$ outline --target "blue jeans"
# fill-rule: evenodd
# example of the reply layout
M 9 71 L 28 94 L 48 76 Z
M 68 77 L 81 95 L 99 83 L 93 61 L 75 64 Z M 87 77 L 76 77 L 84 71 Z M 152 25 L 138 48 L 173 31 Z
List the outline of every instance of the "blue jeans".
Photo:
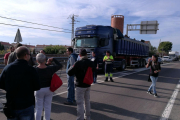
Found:
M 34 105 L 31 106 L 25 109 L 19 110 L 14 110 L 15 114 L 16 114 L 16 118 L 12 119 L 7 119 L 10 120 L 34 120 Z
M 152 82 L 151 86 L 150 86 L 148 91 L 151 91 L 153 88 L 153 93 L 156 94 L 156 84 L 158 77 L 150 76 L 150 78 Z
M 93 72 L 93 76 L 94 82 L 95 84 L 97 80 L 97 72 Z
M 67 101 L 73 103 L 75 100 L 75 87 L 74 80 L 74 76 L 71 76 L 67 75 L 68 84 L 68 88 Z

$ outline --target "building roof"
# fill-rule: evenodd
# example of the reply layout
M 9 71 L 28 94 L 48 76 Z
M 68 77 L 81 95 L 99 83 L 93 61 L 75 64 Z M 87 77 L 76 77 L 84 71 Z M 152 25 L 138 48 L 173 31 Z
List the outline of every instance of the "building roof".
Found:
M 35 48 L 35 46 L 31 45 L 27 45 L 23 44 L 23 46 L 25 46 L 29 48 Z
M 6 45 L 13 46 L 8 42 L 4 42 L 0 41 L 1 45 Z

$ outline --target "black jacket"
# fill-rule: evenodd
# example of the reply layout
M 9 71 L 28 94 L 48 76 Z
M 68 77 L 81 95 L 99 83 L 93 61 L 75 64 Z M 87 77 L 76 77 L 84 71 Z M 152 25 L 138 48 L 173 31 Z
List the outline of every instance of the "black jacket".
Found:
M 85 87 L 89 87 L 92 86 L 84 83 L 83 82 L 84 78 L 88 67 L 91 67 L 93 71 L 94 72 L 96 68 L 95 67 L 93 62 L 86 58 L 85 58 L 81 60 L 76 62 L 73 67 L 71 67 L 68 71 L 68 75 L 71 76 L 75 75 L 76 77 L 76 86 L 78 87 L 87 88 Z
M 37 72 L 39 76 L 39 79 L 41 88 L 50 87 L 53 74 L 58 71 L 58 70 L 62 68 L 62 64 L 58 62 L 55 58 L 53 58 L 53 62 L 56 64 L 52 66 L 46 66 L 48 67 L 41 69 L 43 68 L 40 68 L 36 67 Z
M 36 91 L 40 89 L 40 86 L 39 77 L 36 70 L 33 67 L 29 66 L 27 61 L 22 59 L 18 59 L 12 63 L 7 65 L 2 72 L 0 76 L 0 89 L 2 89 L 6 91 L 6 95 L 7 103 L 8 104 L 12 102 L 13 105 L 12 106 L 15 110 L 19 110 L 27 108 L 35 104 L 34 90 L 35 91 Z

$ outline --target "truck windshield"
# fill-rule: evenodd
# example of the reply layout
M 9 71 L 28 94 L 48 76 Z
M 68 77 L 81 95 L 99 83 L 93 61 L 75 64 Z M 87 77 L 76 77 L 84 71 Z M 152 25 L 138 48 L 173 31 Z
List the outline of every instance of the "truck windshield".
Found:
M 76 40 L 76 45 L 75 43 L 76 47 L 97 47 L 98 39 L 99 38 L 80 38 Z

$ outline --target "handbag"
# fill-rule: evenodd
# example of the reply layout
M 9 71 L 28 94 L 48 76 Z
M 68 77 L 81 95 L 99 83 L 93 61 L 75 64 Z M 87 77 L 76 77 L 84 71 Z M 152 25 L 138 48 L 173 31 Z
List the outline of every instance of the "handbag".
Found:
M 151 82 L 150 75 L 149 73 L 148 82 Z
M 55 73 L 54 74 L 51 80 L 50 91 L 54 92 L 56 90 L 61 86 L 62 86 L 63 83 L 59 76 Z
M 88 68 L 85 75 L 83 82 L 84 83 L 90 85 L 93 83 L 93 74 L 92 69 L 93 68 L 89 67 Z
M 149 73 L 148 80 L 148 82 L 151 82 L 150 75 Z M 151 73 L 151 67 L 150 69 L 150 73 Z

